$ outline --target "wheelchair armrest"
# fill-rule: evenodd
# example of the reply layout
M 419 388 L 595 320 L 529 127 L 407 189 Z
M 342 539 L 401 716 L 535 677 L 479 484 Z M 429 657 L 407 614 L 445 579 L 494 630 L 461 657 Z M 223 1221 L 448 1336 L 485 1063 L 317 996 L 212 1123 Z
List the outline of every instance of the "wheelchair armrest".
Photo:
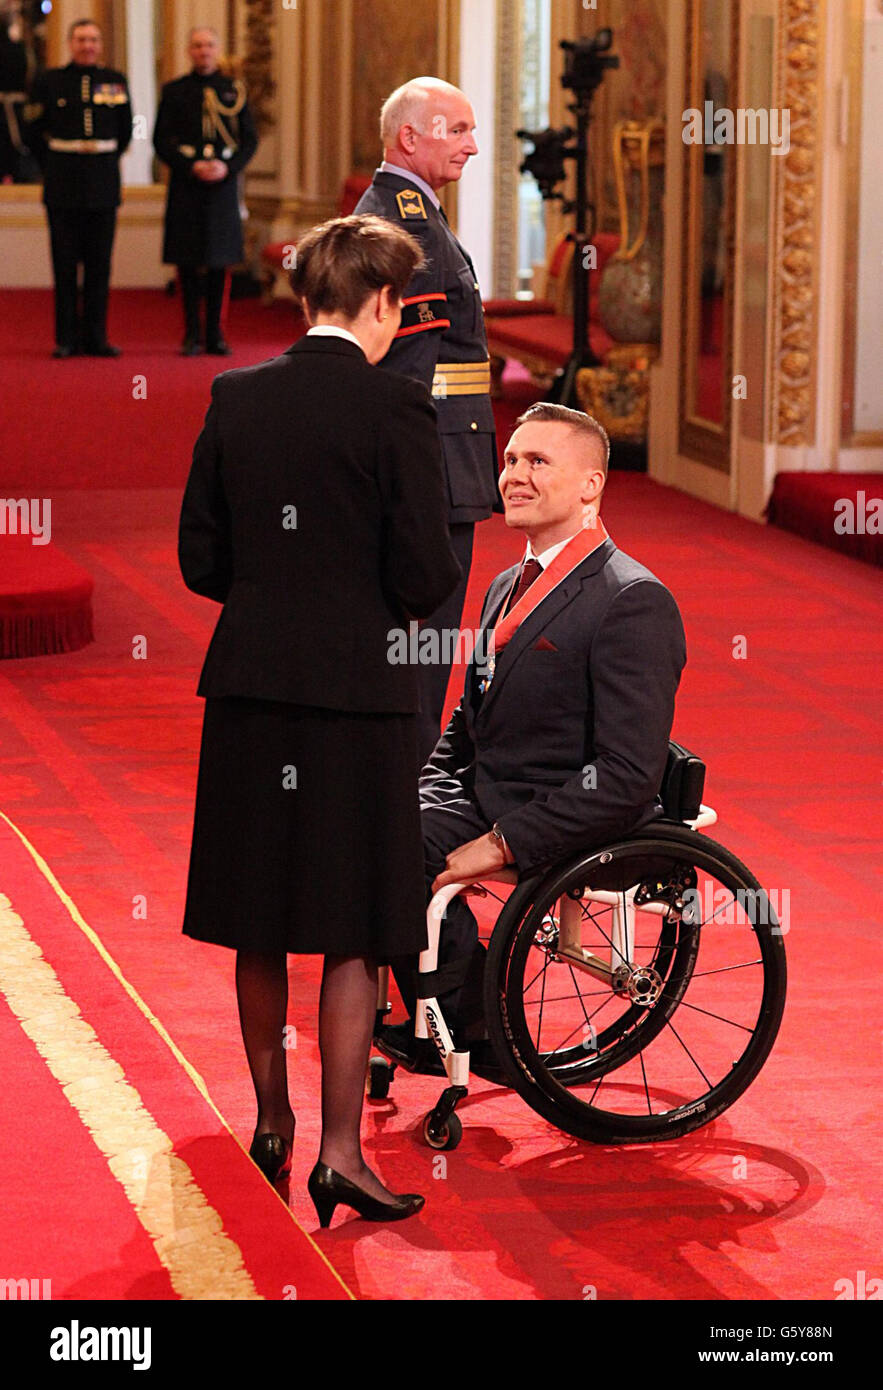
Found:
M 699 817 L 702 807 L 702 797 L 704 789 L 706 769 L 702 760 L 674 741 L 670 741 L 667 763 L 660 790 L 660 796 L 666 817 L 674 821 L 689 822 Z

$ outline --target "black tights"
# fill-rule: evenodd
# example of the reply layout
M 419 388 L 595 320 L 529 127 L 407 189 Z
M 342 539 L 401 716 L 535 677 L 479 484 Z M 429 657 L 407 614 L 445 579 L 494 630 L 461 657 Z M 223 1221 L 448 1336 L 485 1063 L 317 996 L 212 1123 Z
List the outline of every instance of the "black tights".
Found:
M 370 1051 L 377 998 L 377 966 L 375 961 L 359 956 L 325 956 L 319 1008 L 319 1041 L 322 1066 L 322 1131 L 320 1160 L 382 1200 L 389 1193 L 369 1169 L 362 1156 L 360 1130 L 366 1069 Z M 295 1123 L 288 1095 L 285 1036 L 288 996 L 287 956 L 237 952 L 236 983 L 242 1033 L 258 1105 L 255 1135 L 274 1132 L 291 1141 Z

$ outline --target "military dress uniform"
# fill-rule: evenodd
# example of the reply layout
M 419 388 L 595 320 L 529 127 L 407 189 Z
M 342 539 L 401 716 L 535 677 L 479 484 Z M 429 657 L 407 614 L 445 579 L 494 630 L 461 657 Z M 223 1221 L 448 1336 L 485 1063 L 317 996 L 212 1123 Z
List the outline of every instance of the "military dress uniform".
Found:
M 55 285 L 56 341 L 59 349 L 102 355 L 116 353 L 106 345 L 106 316 L 112 252 L 121 188 L 119 161 L 132 139 L 132 112 L 125 74 L 112 69 L 72 63 L 63 68 L 47 70 L 35 79 L 26 113 L 27 142 L 44 173 L 43 199 L 49 219 Z M 79 263 L 84 269 L 82 325 L 78 322 L 77 277 Z
M 258 142 L 243 83 L 218 71 L 203 76 L 195 71 L 164 85 L 155 126 L 154 143 L 157 154 L 171 169 L 166 210 L 163 261 L 178 267 L 185 315 L 185 347 L 199 344 L 200 269 L 205 269 L 206 319 L 205 339 L 210 351 L 223 345 L 222 319 L 228 281 L 227 268 L 243 259 L 243 238 L 237 175 L 253 157 Z M 192 173 L 196 161 L 221 159 L 229 170 L 226 178 L 216 183 L 203 182 Z
M 0 16 L 0 182 L 15 182 L 26 181 L 29 158 L 21 130 L 27 98 L 25 90 L 27 82 L 27 53 L 24 42 L 11 39 L 7 25 Z
M 403 228 L 418 240 L 428 265 L 405 290 L 401 328 L 380 366 L 420 380 L 430 389 L 436 408 L 447 483 L 451 540 L 464 577 L 449 599 L 422 626 L 442 632 L 459 630 L 472 556 L 474 523 L 490 516 L 498 501 L 495 427 L 490 395 L 490 367 L 481 296 L 472 261 L 450 228 L 444 213 L 412 177 L 378 169 L 355 211 L 379 215 Z M 420 765 L 426 762 L 438 739 L 452 661 L 443 659 L 454 650 L 454 642 L 441 639 L 438 664 L 420 666 Z

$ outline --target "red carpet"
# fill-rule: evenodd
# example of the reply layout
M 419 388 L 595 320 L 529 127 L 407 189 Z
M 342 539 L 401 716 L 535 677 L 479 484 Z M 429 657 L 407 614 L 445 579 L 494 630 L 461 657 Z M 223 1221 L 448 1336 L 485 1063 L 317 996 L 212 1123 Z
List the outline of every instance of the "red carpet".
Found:
M 64 488 L 184 487 L 193 443 L 205 416 L 212 378 L 226 368 L 260 361 L 285 349 L 303 329 L 292 303 L 278 303 L 270 310 L 254 298 L 231 302 L 226 330 L 236 352 L 229 360 L 206 356 L 183 360 L 178 354 L 182 332 L 180 301 L 157 291 L 124 291 L 110 295 L 109 338 L 124 350 L 121 359 L 72 358 L 66 361 L 52 361 L 51 297 L 41 290 L 0 291 L 0 357 L 4 366 L 4 404 L 0 435 L 4 495 L 41 494 Z
M 185 1060 L 170 1049 L 143 1002 L 131 994 L 65 903 L 6 818 L 0 819 L 0 916 L 0 1121 L 4 1132 L 2 1243 L 4 1267 L 11 1271 L 47 1271 L 53 1298 L 124 1299 L 282 1299 L 279 1274 L 286 1265 L 299 1299 L 346 1299 L 349 1293 L 270 1188 L 259 1179 L 245 1152 L 187 1074 Z M 86 1261 L 78 1212 L 87 1210 L 90 1238 Z M 35 1168 L 34 1159 L 43 1146 L 48 1162 Z
M 753 525 L 628 473 L 611 478 L 603 514 L 613 537 L 673 587 L 686 621 L 689 659 L 678 703 L 676 734 L 709 762 L 707 797 L 720 813 L 719 837 L 754 869 L 768 888 L 790 891 L 789 998 L 779 1042 L 759 1078 L 741 1100 L 713 1125 L 678 1143 L 617 1150 L 584 1145 L 552 1129 L 511 1094 L 477 1081 L 463 1110 L 464 1140 L 456 1152 L 438 1157 L 423 1146 L 416 1128 L 437 1095 L 437 1082 L 398 1076 L 389 1100 L 368 1105 L 365 1153 L 394 1187 L 428 1194 L 422 1216 L 401 1226 L 375 1227 L 342 1216 L 316 1240 L 352 1291 L 361 1298 L 584 1299 L 594 1289 L 599 1299 L 833 1299 L 837 1281 L 880 1272 L 880 1151 L 873 1143 L 878 1091 L 879 990 L 875 987 L 881 895 L 878 696 L 881 640 L 879 579 L 874 570 L 782 532 Z M 230 954 L 179 936 L 202 707 L 192 692 L 217 609 L 184 590 L 175 563 L 175 528 L 192 427 L 204 409 L 207 380 L 177 415 L 159 418 L 151 447 L 159 468 L 180 459 L 180 478 L 167 490 L 53 492 L 56 542 L 95 576 L 95 644 L 76 653 L 0 666 L 0 807 L 36 846 L 122 973 L 205 1083 L 216 1112 L 80 931 L 37 901 L 40 883 L 5 836 L 0 846 L 0 883 L 69 995 L 190 1169 L 263 1296 L 283 1299 L 302 1240 L 292 1225 L 285 1244 L 264 1204 L 276 1201 L 219 1121 L 247 1144 L 253 1121 L 253 1098 L 238 1031 Z M 15 1250 L 22 1274 L 59 1272 L 57 1298 L 96 1288 L 113 1297 L 162 1296 L 169 1278 L 116 1178 L 107 1186 L 106 1164 L 39 1054 L 9 1013 L 0 1013 L 3 1042 L 0 1247 Z M 317 1227 L 304 1187 L 318 1139 L 317 960 L 292 958 L 290 1019 L 298 1034 L 290 1059 L 298 1127 L 291 1209 L 307 1232 Z M 519 551 L 497 517 L 481 527 L 465 622 L 473 624 L 488 580 Z M 67 1146 L 50 1186 L 27 1175 L 19 1141 L 21 1116 Z M 82 1220 L 102 1227 L 93 1252 L 67 1233 Z M 106 480 L 113 439 L 93 449 L 97 479 Z M 169 339 L 176 329 L 175 306 L 161 300 Z M 134 634 L 147 637 L 147 659 L 132 659 Z M 48 369 L 33 351 L 31 390 Z M 49 1231 L 32 1219 L 41 1201 L 52 1219 Z M 737 636 L 747 639 L 744 660 L 732 656 Z M 116 406 L 103 395 L 105 416 L 118 422 Z
M 770 523 L 838 551 L 877 565 L 883 565 L 883 473 L 858 473 L 785 472 L 777 474 L 767 511 Z

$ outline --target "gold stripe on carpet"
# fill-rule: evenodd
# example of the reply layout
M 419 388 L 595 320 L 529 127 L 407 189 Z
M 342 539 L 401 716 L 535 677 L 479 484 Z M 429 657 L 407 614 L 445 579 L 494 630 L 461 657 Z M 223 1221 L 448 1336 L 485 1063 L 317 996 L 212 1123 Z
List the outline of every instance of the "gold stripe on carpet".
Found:
M 42 875 L 64 906 L 74 923 L 85 936 L 142 1014 L 159 1035 L 187 1074 L 234 1143 L 250 1158 L 246 1150 L 211 1097 L 204 1079 L 181 1051 L 164 1026 L 130 983 L 95 931 L 85 920 L 73 900 L 64 890 L 49 865 L 23 833 L 6 814 L 0 811 L 0 818 L 18 838 Z M 352 1301 L 356 1297 L 326 1255 L 296 1219 L 275 1186 L 272 1191 L 297 1229 Z
M 137 1090 L 85 1020 L 6 896 L 0 893 L 0 991 L 105 1158 L 149 1236 L 179 1298 L 190 1300 L 255 1300 L 261 1298 L 245 1268 L 239 1246 L 224 1232 L 222 1218 L 207 1200 L 187 1164 L 173 1152 L 173 1144 L 146 1109 Z

